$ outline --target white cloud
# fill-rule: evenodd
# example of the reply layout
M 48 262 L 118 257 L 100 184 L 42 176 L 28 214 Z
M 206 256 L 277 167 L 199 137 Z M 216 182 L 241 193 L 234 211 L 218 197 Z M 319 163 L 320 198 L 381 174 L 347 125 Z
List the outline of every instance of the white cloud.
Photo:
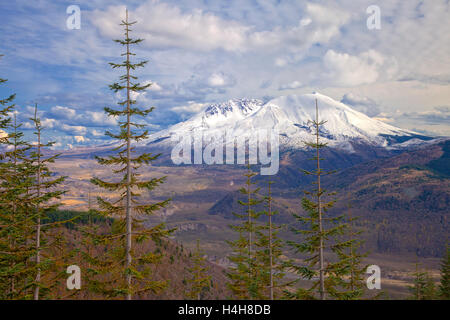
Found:
M 175 112 L 186 113 L 190 113 L 192 114 L 197 113 L 203 110 L 208 104 L 204 103 L 197 103 L 192 101 L 187 104 L 189 105 L 177 106 L 170 109 Z
M 212 87 L 225 87 L 233 85 L 235 81 L 232 77 L 223 73 L 213 73 L 207 80 L 207 84 Z
M 405 116 L 409 118 L 415 118 L 413 119 L 421 120 L 428 123 L 434 124 L 438 124 L 442 123 L 446 124 L 450 123 L 450 107 L 448 106 L 438 106 L 440 107 L 436 107 L 432 110 L 430 110 L 419 112 L 408 112 L 403 114 L 403 116 Z
M 57 142 L 53 144 L 50 148 L 50 149 L 54 150 L 59 149 L 63 147 L 63 144 L 61 142 Z
M 92 128 L 91 133 L 94 137 L 104 136 L 104 133 L 99 131 L 95 129 L 93 129 Z
M 341 102 L 357 110 L 358 111 L 362 112 L 371 117 L 376 116 L 380 114 L 380 106 L 371 98 L 351 93 L 346 93 L 341 100 Z
M 288 64 L 288 61 L 287 60 L 283 58 L 277 57 L 274 62 L 275 66 L 279 67 L 283 67 Z
M 287 84 L 281 85 L 279 88 L 279 90 L 286 90 L 295 89 L 299 88 L 303 86 L 301 82 L 296 80 L 292 82 Z
M 165 0 L 143 0 L 129 5 L 130 19 L 139 21 L 133 28 L 132 36 L 146 39 L 137 49 L 137 57 L 152 61 L 142 71 L 141 79 L 152 79 L 154 85 L 136 98 L 143 105 L 155 105 L 157 109 L 150 121 L 163 127 L 176 122 L 196 109 L 193 104 L 208 101 L 222 101 L 243 96 L 259 98 L 280 95 L 279 89 L 295 88 L 302 83 L 296 92 L 303 93 L 318 90 L 338 99 L 351 92 L 354 96 L 352 102 L 355 109 L 372 115 L 377 112 L 364 98 L 371 99 L 386 112 L 385 119 L 392 119 L 395 109 L 400 109 L 403 122 L 398 126 L 407 127 L 411 121 L 416 129 L 432 118 L 431 114 L 418 116 L 422 112 L 434 111 L 433 106 L 446 105 L 450 99 L 450 22 L 448 18 L 450 7 L 448 0 L 436 0 L 384 1 L 380 2 L 382 25 L 381 30 L 366 30 L 366 9 L 373 1 L 362 0 L 356 4 L 349 0 L 295 1 L 260 0 L 254 1 L 228 0 L 226 4 L 217 1 Z M 53 97 L 41 106 L 58 105 L 69 106 L 68 110 L 56 109 L 54 117 L 48 107 L 42 119 L 48 118 L 48 127 L 58 130 L 63 123 L 70 126 L 84 125 L 90 129 L 113 124 L 99 115 L 89 116 L 86 111 L 100 111 L 104 105 L 111 105 L 113 94 L 109 100 L 100 89 L 121 73 L 106 67 L 109 61 L 120 61 L 121 47 L 110 40 L 122 37 L 122 29 L 118 24 L 125 8 L 113 6 L 119 2 L 94 1 L 84 8 L 82 14 L 82 29 L 75 32 L 64 31 L 58 19 L 48 19 L 60 16 L 60 6 L 48 0 L 43 0 L 39 9 L 23 15 L 17 2 L 11 4 L 14 15 L 3 14 L 6 29 L 0 35 L 0 39 L 8 52 L 14 52 L 13 56 L 6 56 L 2 63 L 9 78 L 27 90 L 28 97 Z M 62 66 L 76 66 L 67 82 L 53 69 Z M 224 71 L 234 79 L 229 86 L 223 85 L 226 77 L 220 73 Z M 49 35 L 47 46 L 41 46 L 43 33 Z M 90 130 L 88 137 L 94 141 L 94 136 Z M 22 120 L 27 121 L 29 116 L 21 115 Z M 73 143 L 71 138 L 64 142 Z
M 83 121 L 83 124 L 87 124 L 86 123 L 94 125 L 105 126 L 115 126 L 117 123 L 117 119 L 114 117 L 109 117 L 105 112 L 87 111 L 86 114 L 81 117 Z
M 57 120 L 48 118 L 45 118 L 41 120 L 41 122 L 42 126 L 47 129 L 51 129 L 58 125 L 60 123 Z
M 364 84 L 368 84 L 376 82 L 380 74 L 380 69 L 383 65 L 385 59 L 379 52 L 372 50 L 367 51 L 355 56 L 345 53 L 340 53 L 330 49 L 326 53 L 323 59 L 324 66 L 329 72 L 328 76 L 330 81 L 335 85 L 340 86 L 356 86 Z
M 83 126 L 71 126 L 73 125 L 62 124 L 60 127 L 61 130 L 65 131 L 69 134 L 73 134 L 84 135 L 87 133 L 87 128 Z
M 159 84 L 155 82 L 151 82 L 151 86 L 148 89 L 148 90 L 153 91 L 161 91 L 162 89 L 162 88 Z M 148 83 L 143 83 L 146 84 Z
M 87 141 L 87 139 L 83 136 L 74 136 L 74 140 L 78 143 L 82 143 Z
M 387 123 L 391 123 L 391 124 L 395 122 L 395 119 L 384 116 L 381 114 L 375 117 L 373 117 L 373 119 L 381 121 Z
M 55 106 L 51 108 L 51 114 L 55 117 L 59 119 L 73 119 L 76 115 L 76 111 L 73 109 L 67 107 L 61 106 Z
M 227 21 L 213 14 L 196 9 L 188 13 L 183 13 L 178 7 L 157 1 L 147 1 L 130 14 L 133 20 L 138 20 L 142 23 L 136 27 L 137 31 L 145 36 L 147 45 L 154 47 L 181 47 L 202 50 L 210 50 L 219 48 L 231 51 L 238 50 L 244 47 L 245 41 L 245 34 L 250 28 L 234 21 Z M 122 33 L 121 27 L 117 25 L 118 18 L 124 19 L 125 6 L 111 6 L 104 11 L 96 10 L 92 16 L 94 25 L 98 27 L 101 33 L 108 37 L 114 37 Z
M 252 26 L 230 19 L 225 19 L 215 14 L 198 9 L 183 12 L 179 7 L 158 1 L 148 0 L 129 14 L 132 20 L 139 20 L 139 24 L 135 26 L 136 34 L 146 39 L 144 45 L 151 48 L 171 48 L 171 47 L 205 51 L 220 49 L 227 51 L 242 52 L 253 49 L 260 49 L 282 51 L 288 49 L 292 51 L 304 50 L 314 43 L 326 43 L 332 38 L 339 34 L 339 28 L 348 21 L 350 16 L 347 12 L 339 9 L 315 4 L 308 3 L 304 9 L 306 16 L 298 20 L 297 25 L 286 27 L 276 27 L 271 30 L 258 31 Z M 122 34 L 122 28 L 115 22 L 124 19 L 125 6 L 111 6 L 104 10 L 95 10 L 91 16 L 91 21 L 99 30 L 101 34 L 109 38 L 115 38 Z
M 312 21 L 311 18 L 305 18 L 300 20 L 300 24 L 301 26 L 305 26 L 309 25 Z

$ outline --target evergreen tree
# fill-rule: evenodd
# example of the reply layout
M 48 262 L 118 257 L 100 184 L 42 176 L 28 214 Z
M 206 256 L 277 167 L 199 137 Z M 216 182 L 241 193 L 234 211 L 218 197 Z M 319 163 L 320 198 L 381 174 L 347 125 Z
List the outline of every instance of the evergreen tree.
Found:
M 15 93 L 5 98 L 0 100 L 0 299 L 25 299 L 30 298 L 31 288 L 33 281 L 34 268 L 28 264 L 35 252 L 32 240 L 33 223 L 32 202 L 27 191 L 31 182 L 27 169 L 22 162 L 25 152 L 29 149 L 29 145 L 22 139 L 23 135 L 19 130 L 20 125 L 17 124 L 14 102 Z M 0 85 L 8 80 L 0 78 Z M 10 117 L 14 112 L 14 124 Z
M 186 293 L 186 296 L 191 299 L 201 300 L 201 295 L 204 290 L 211 288 L 211 277 L 208 273 L 209 269 L 206 263 L 206 259 L 204 258 L 203 253 L 200 248 L 199 241 L 198 239 L 195 252 L 192 259 L 194 264 L 192 268 L 188 268 L 188 272 L 190 273 L 191 277 L 187 281 L 188 289 Z
M 263 213 L 267 218 L 267 223 L 256 230 L 256 240 L 255 244 L 256 248 L 256 254 L 257 266 L 259 271 L 260 277 L 258 280 L 263 289 L 259 291 L 261 294 L 257 299 L 268 299 L 273 300 L 276 296 L 276 289 L 279 293 L 288 284 L 283 282 L 285 274 L 285 263 L 281 260 L 283 243 L 278 236 L 281 227 L 274 224 L 273 217 L 279 213 L 273 210 L 273 200 L 271 188 L 273 181 L 268 181 L 268 195 L 264 198 L 265 204 L 265 209 Z
M 36 253 L 34 243 L 34 220 L 36 216 L 33 205 L 33 199 L 28 191 L 34 180 L 28 168 L 24 163 L 25 152 L 31 147 L 22 139 L 23 133 L 19 131 L 20 126 L 16 121 L 16 115 L 14 112 L 14 121 L 6 138 L 2 141 L 4 146 L 10 150 L 2 154 L 3 160 L 0 164 L 0 299 L 28 299 L 32 297 L 31 293 L 36 267 L 31 262 Z
M 131 46 L 139 43 L 144 40 L 130 38 L 130 27 L 137 22 L 128 22 L 128 10 L 126 16 L 120 25 L 124 27 L 124 40 L 113 40 L 125 47 L 126 51 L 121 55 L 126 57 L 122 63 L 109 63 L 113 69 L 125 69 L 125 73 L 121 75 L 119 81 L 109 86 L 112 91 L 116 93 L 124 91 L 126 95 L 125 100 L 119 102 L 119 108 L 115 109 L 107 107 L 104 112 L 109 116 L 122 118 L 119 122 L 120 133 L 105 132 L 108 136 L 118 141 L 118 145 L 114 150 L 116 154 L 103 158 L 97 157 L 99 164 L 113 167 L 112 172 L 117 175 L 122 174 L 121 180 L 116 181 L 105 181 L 96 176 L 91 180 L 93 184 L 119 195 L 118 199 L 114 200 L 98 197 L 99 212 L 105 216 L 115 218 L 108 231 L 93 236 L 95 243 L 104 245 L 106 251 L 90 257 L 85 256 L 92 266 L 89 286 L 92 291 L 106 297 L 114 298 L 122 295 L 129 300 L 136 294 L 142 294 L 148 292 L 158 292 L 166 286 L 166 281 L 152 281 L 150 265 L 157 262 L 161 259 L 161 254 L 147 253 L 139 255 L 137 246 L 153 238 L 166 237 L 170 232 L 162 223 L 146 230 L 143 226 L 143 216 L 151 215 L 157 210 L 164 207 L 169 203 L 170 199 L 150 204 L 141 204 L 138 200 L 142 191 L 151 191 L 164 182 L 165 177 L 152 179 L 144 181 L 139 179 L 139 170 L 142 165 L 147 165 L 158 158 L 159 154 L 155 155 L 144 153 L 134 156 L 136 150 L 132 146 L 132 142 L 138 142 L 148 137 L 148 131 L 144 130 L 145 126 L 132 120 L 137 116 L 146 117 L 154 108 L 141 109 L 133 106 L 138 102 L 131 97 L 133 93 L 139 93 L 148 88 L 151 84 L 142 85 L 136 81 L 137 77 L 130 73 L 136 69 L 144 66 L 148 61 L 132 63 L 131 57 L 136 55 L 129 50 Z
M 445 255 L 442 260 L 441 265 L 441 277 L 439 289 L 439 295 L 441 299 L 449 300 L 450 298 L 450 247 L 448 246 L 447 245 Z
M 260 271 L 257 267 L 254 239 L 254 234 L 259 228 L 255 222 L 261 213 L 255 211 L 253 208 L 263 201 L 258 196 L 260 188 L 253 188 L 254 183 L 251 179 L 256 175 L 251 169 L 250 165 L 247 165 L 247 171 L 244 175 L 246 178 L 246 187 L 239 189 L 239 192 L 246 197 L 246 201 L 238 200 L 239 204 L 246 209 L 244 214 L 233 213 L 234 216 L 241 220 L 241 224 L 229 226 L 232 230 L 239 233 L 239 237 L 234 241 L 226 241 L 232 247 L 233 252 L 228 258 L 234 265 L 229 270 L 227 274 L 230 281 L 227 285 L 237 299 L 251 299 L 256 298 L 261 295 L 262 285 L 260 278 Z
M 418 262 L 416 264 L 416 270 L 413 274 L 414 278 L 413 285 L 408 288 L 411 293 L 410 299 L 417 300 L 431 300 L 436 298 L 436 287 L 433 280 L 428 272 L 420 270 Z
M 362 264 L 362 259 L 367 256 L 367 253 L 361 253 L 360 251 L 363 241 L 359 239 L 362 231 L 356 231 L 354 223 L 359 217 L 352 217 L 350 203 L 348 206 L 347 224 L 343 231 L 343 242 L 340 242 L 337 246 L 333 246 L 332 249 L 338 258 L 338 262 L 333 264 L 333 268 L 330 272 L 329 284 L 333 284 L 328 286 L 330 295 L 336 299 L 349 300 L 359 299 L 363 296 L 366 285 L 365 278 L 365 274 L 368 266 Z
M 239 233 L 239 237 L 235 241 L 226 241 L 233 249 L 232 255 L 228 256 L 228 260 L 233 264 L 226 273 L 229 280 L 226 285 L 231 291 L 235 299 L 245 300 L 250 299 L 249 290 L 249 284 L 251 280 L 250 275 L 251 274 L 250 263 L 248 253 L 248 238 L 245 237 L 245 233 L 241 230 L 242 226 L 235 225 L 230 227 Z
M 15 106 L 13 102 L 15 98 L 15 94 L 12 94 L 6 98 L 4 98 L 0 99 L 0 143 L 5 143 L 7 139 L 7 135 L 5 131 L 4 130 L 9 128 L 11 121 L 10 113 L 12 112 Z M 0 84 L 4 84 L 7 80 L 7 79 L 0 78 Z M 2 56 L 4 55 L 0 55 L 0 59 Z
M 34 151 L 31 145 L 23 140 L 23 133 L 19 130 L 21 125 L 16 123 L 16 114 L 14 114 L 14 122 L 11 126 L 11 130 L 5 142 L 9 150 L 4 153 L 4 160 L 0 165 L 1 176 L 0 199 L 0 218 L 2 227 L 0 231 L 0 244 L 2 253 L 0 277 L 4 277 L 9 287 L 4 298 L 11 299 L 23 299 L 49 297 L 50 290 L 58 284 L 54 276 L 60 272 L 54 268 L 57 262 L 56 258 L 50 253 L 62 239 L 54 232 L 47 238 L 48 234 L 57 224 L 44 222 L 46 212 L 57 207 L 57 200 L 63 192 L 56 190 L 57 185 L 63 181 L 65 177 L 57 178 L 51 178 L 52 174 L 48 168 L 47 164 L 52 163 L 57 156 L 43 158 L 41 148 L 50 144 L 43 145 L 40 141 L 41 128 L 39 119 L 35 116 L 32 120 L 36 124 L 38 140 Z M 41 279 L 41 271 L 47 271 L 45 279 Z M 43 292 L 39 292 L 42 287 Z
M 33 123 L 35 128 L 36 142 L 31 150 L 29 157 L 24 158 L 24 163 L 27 167 L 31 175 L 34 175 L 34 180 L 28 191 L 32 198 L 34 203 L 35 219 L 35 251 L 36 274 L 34 286 L 34 300 L 39 300 L 43 293 L 39 292 L 43 289 L 46 295 L 50 293 L 52 288 L 56 285 L 56 280 L 51 274 L 51 270 L 61 257 L 57 258 L 49 252 L 64 240 L 60 234 L 55 233 L 55 229 L 60 224 L 68 222 L 64 221 L 57 223 L 45 223 L 47 213 L 56 210 L 60 204 L 58 201 L 66 191 L 58 190 L 59 185 L 67 178 L 63 176 L 55 178 L 53 173 L 49 167 L 60 155 L 47 156 L 43 155 L 44 149 L 52 146 L 54 142 L 43 143 L 41 137 L 43 128 L 40 119 L 37 115 L 38 110 L 36 103 L 34 117 L 30 119 Z M 42 271 L 47 271 L 46 282 L 42 278 Z
M 325 248 L 343 248 L 349 244 L 337 242 L 337 236 L 342 235 L 346 224 L 342 222 L 343 216 L 333 217 L 327 217 L 326 213 L 334 204 L 335 200 L 325 201 L 324 196 L 333 196 L 335 192 L 328 192 L 321 186 L 321 176 L 334 173 L 332 171 L 326 172 L 321 168 L 320 161 L 324 159 L 320 157 L 320 150 L 328 145 L 320 141 L 320 129 L 327 121 L 319 121 L 317 99 L 316 101 L 316 118 L 312 123 L 315 129 L 315 142 L 305 142 L 306 146 L 315 150 L 315 155 L 312 159 L 316 165 L 316 169 L 312 171 L 303 170 L 304 174 L 313 176 L 317 179 L 312 183 L 316 186 L 312 191 L 304 191 L 305 195 L 302 199 L 302 206 L 307 216 L 293 214 L 297 221 L 303 226 L 308 226 L 303 229 L 292 228 L 293 233 L 301 235 L 305 239 L 301 242 L 289 241 L 288 244 L 298 253 L 302 253 L 307 255 L 304 261 L 307 265 L 299 266 L 291 263 L 291 267 L 302 279 L 311 279 L 317 275 L 319 280 L 314 280 L 311 287 L 308 289 L 299 288 L 295 293 L 287 293 L 288 297 L 299 299 L 313 299 L 318 298 L 322 300 L 326 299 L 326 291 L 332 292 L 337 279 L 328 278 L 336 268 L 336 264 L 329 262 L 325 266 L 324 252 Z

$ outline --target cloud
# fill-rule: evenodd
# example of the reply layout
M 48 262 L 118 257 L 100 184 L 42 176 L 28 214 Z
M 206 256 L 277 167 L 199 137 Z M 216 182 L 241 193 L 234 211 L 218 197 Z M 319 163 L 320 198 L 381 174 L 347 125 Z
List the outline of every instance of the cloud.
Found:
M 57 120 L 48 118 L 45 118 L 41 120 L 41 123 L 45 130 L 46 128 L 51 129 L 58 125 L 60 123 Z
M 223 73 L 213 73 L 207 80 L 208 85 L 212 87 L 227 87 L 231 86 L 235 84 L 235 80 L 230 76 Z
M 313 43 L 326 43 L 332 38 L 339 34 L 339 28 L 348 21 L 350 16 L 347 12 L 331 7 L 308 3 L 304 8 L 305 17 L 299 19 L 296 25 L 284 27 L 276 27 L 271 30 L 255 30 L 254 26 L 231 19 L 225 19 L 216 14 L 199 9 L 184 11 L 175 5 L 153 0 L 149 0 L 129 13 L 133 20 L 137 20 L 141 23 L 135 26 L 136 33 L 146 39 L 144 46 L 157 49 L 172 48 L 182 48 L 191 50 L 208 51 L 219 49 L 232 52 L 242 52 L 263 49 L 284 51 L 288 48 L 295 51 L 309 47 Z M 114 22 L 124 19 L 125 6 L 110 6 L 104 10 L 95 10 L 90 17 L 92 22 L 104 37 L 115 38 L 122 34 L 122 29 Z
M 395 121 L 396 120 L 391 118 L 380 116 L 375 116 L 377 117 L 373 117 L 373 119 L 381 121 L 387 123 L 391 123 L 392 125 Z M 413 131 L 417 131 L 415 130 L 413 129 Z
M 55 150 L 63 148 L 63 144 L 61 142 L 57 142 L 53 144 L 50 148 L 50 149 Z
M 287 90 L 300 88 L 304 85 L 301 82 L 296 80 L 290 83 L 282 85 L 279 88 L 279 90 Z
M 341 102 L 353 108 L 358 111 L 362 112 L 371 117 L 373 117 L 379 115 L 381 111 L 379 106 L 375 101 L 370 98 L 361 96 L 351 93 L 346 93 L 341 100 Z
M 161 91 L 162 89 L 162 88 L 159 84 L 155 82 L 151 82 L 151 86 L 148 89 L 148 90 L 153 91 Z M 144 84 L 146 84 L 145 82 Z
M 108 116 L 105 112 L 87 111 L 86 112 L 86 113 L 77 117 L 76 121 L 82 123 L 86 125 L 103 126 L 113 126 L 117 125 L 117 118 Z
M 450 3 L 446 0 L 384 1 L 381 5 L 381 30 L 367 30 L 365 9 L 373 2 L 362 0 L 357 5 L 348 0 L 298 1 L 259 0 L 255 1 L 229 0 L 225 4 L 219 1 L 163 0 L 127 1 L 131 20 L 137 20 L 131 36 L 144 38 L 144 42 L 134 48 L 137 58 L 151 61 L 136 74 L 147 84 L 151 78 L 153 85 L 144 93 L 135 96 L 141 106 L 156 106 L 155 112 L 145 119 L 155 130 L 178 122 L 195 113 L 198 106 L 208 102 L 218 102 L 241 97 L 258 98 L 279 96 L 281 90 L 294 90 L 298 93 L 321 91 L 336 99 L 343 97 L 351 107 L 373 116 L 380 108 L 384 113 L 375 115 L 405 128 L 418 127 L 429 123 L 427 130 L 441 129 L 447 123 L 433 124 L 447 116 L 433 107 L 448 104 L 450 88 L 450 23 L 448 18 Z M 95 135 L 116 124 L 117 119 L 104 117 L 103 106 L 115 106 L 119 98 L 108 90 L 107 85 L 117 80 L 122 72 L 109 69 L 108 62 L 121 62 L 122 47 L 110 40 L 124 36 L 119 23 L 124 11 L 119 0 L 81 1 L 82 25 L 80 30 L 65 29 L 66 4 L 48 0 L 33 2 L 19 0 L 7 4 L 7 10 L 0 11 L 4 27 L 0 35 L 0 41 L 7 55 L 0 60 L 0 73 L 10 80 L 7 91 L 17 92 L 16 104 L 26 106 L 37 101 L 41 109 L 40 114 L 51 134 L 69 137 L 59 143 L 76 145 L 73 134 L 97 141 Z M 63 123 L 66 128 L 82 126 L 87 128 L 87 134 L 61 130 Z M 20 116 L 22 120 L 29 121 L 25 111 Z
M 90 132 L 92 136 L 97 137 L 104 136 L 104 132 L 101 132 L 95 129 L 91 129 Z
M 429 124 L 450 124 L 450 106 L 438 106 L 433 108 L 433 110 L 426 111 L 420 112 L 411 112 L 403 113 L 401 117 L 409 118 L 422 121 Z
M 293 53 L 304 52 L 314 44 L 326 44 L 332 39 L 340 34 L 340 28 L 349 21 L 350 15 L 346 12 L 331 6 L 327 7 L 319 4 L 307 3 L 304 9 L 306 16 L 302 18 L 293 26 L 279 27 L 266 31 L 256 31 L 249 34 L 248 39 L 249 47 L 257 50 L 261 49 L 278 52 L 284 52 L 288 51 Z M 278 66 L 283 66 L 287 64 L 286 59 L 279 58 L 274 62 Z M 301 56 L 296 55 L 295 61 Z
M 330 49 L 326 53 L 323 59 L 324 66 L 328 71 L 329 80 L 335 85 L 344 87 L 349 86 L 356 86 L 364 84 L 368 84 L 376 82 L 380 74 L 380 68 L 383 66 L 385 59 L 382 54 L 374 50 L 367 51 L 355 56 L 345 53 L 340 53 Z
M 287 65 L 288 63 L 288 62 L 285 58 L 277 57 L 274 62 L 275 66 L 279 67 L 283 67 Z
M 203 103 L 198 103 L 191 101 L 186 105 L 178 106 L 171 108 L 171 110 L 179 114 L 184 118 L 189 117 L 190 115 L 198 113 L 204 109 L 209 104 Z
M 227 21 L 213 14 L 197 9 L 187 13 L 182 12 L 178 7 L 157 1 L 147 1 L 136 9 L 130 13 L 132 19 L 141 21 L 141 25 L 137 26 L 137 31 L 145 36 L 147 45 L 153 47 L 161 48 L 170 47 L 180 47 L 199 50 L 211 50 L 220 48 L 225 50 L 232 51 L 239 50 L 244 47 L 246 39 L 246 33 L 250 28 L 235 21 Z M 110 6 L 105 11 L 95 10 L 93 14 L 93 23 L 100 31 L 104 35 L 110 38 L 122 33 L 121 27 L 117 25 L 116 21 L 124 18 L 125 6 Z
M 87 141 L 87 139 L 83 136 L 74 136 L 75 141 L 78 143 L 82 143 Z
M 272 84 L 272 80 L 271 79 L 267 79 L 269 80 L 262 81 L 259 87 L 261 89 L 265 89 L 269 88 Z
M 69 125 L 75 126 L 81 123 L 86 126 L 98 126 L 102 127 L 113 126 L 117 125 L 117 119 L 113 117 L 109 117 L 104 111 L 94 111 L 78 110 L 78 114 L 76 110 L 66 107 L 60 106 L 56 106 L 51 108 L 49 112 L 43 112 L 45 117 L 42 124 L 48 128 L 52 128 L 58 126 L 60 122 Z
M 56 119 L 72 119 L 75 117 L 76 113 L 77 112 L 73 109 L 67 107 L 59 106 L 55 106 L 53 107 L 52 107 L 49 113 L 50 115 L 51 116 Z
M 63 131 L 64 131 L 70 135 L 85 135 L 87 132 L 87 128 L 83 126 L 75 126 L 64 124 L 62 124 L 59 129 Z

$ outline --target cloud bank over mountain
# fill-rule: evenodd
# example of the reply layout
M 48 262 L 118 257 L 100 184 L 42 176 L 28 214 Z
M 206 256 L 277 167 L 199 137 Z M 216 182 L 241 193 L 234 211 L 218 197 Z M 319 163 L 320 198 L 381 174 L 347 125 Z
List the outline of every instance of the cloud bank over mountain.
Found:
M 368 30 L 366 8 L 374 3 L 367 0 L 356 2 L 348 0 L 312 2 L 278 1 L 171 1 L 146 0 L 142 1 L 126 1 L 131 19 L 139 21 L 133 28 L 135 35 L 146 39 L 136 52 L 138 57 L 151 61 L 139 74 L 141 81 L 154 83 L 150 90 L 137 98 L 141 103 L 156 106 L 155 114 L 144 121 L 150 124 L 153 131 L 165 128 L 187 118 L 205 104 L 247 97 L 267 100 L 284 94 L 302 94 L 317 90 L 335 99 L 344 101 L 370 116 L 410 129 L 421 129 L 434 134 L 450 135 L 450 128 L 445 123 L 446 112 L 439 108 L 447 106 L 450 99 L 450 4 L 446 0 L 427 1 L 380 1 L 381 30 Z M 60 139 L 61 145 L 70 144 L 100 143 L 104 138 L 98 134 L 115 121 L 101 117 L 103 107 L 112 105 L 120 99 L 107 89 L 107 85 L 119 76 L 107 63 L 120 61 L 121 48 L 110 40 L 122 36 L 118 24 L 124 13 L 124 1 L 112 0 L 79 1 L 81 12 L 81 30 L 66 29 L 66 3 L 47 0 L 37 2 L 19 1 L 1 3 L 0 15 L 4 23 L 4 31 L 0 35 L 6 55 L 0 62 L 0 75 L 9 79 L 8 88 L 1 88 L 1 93 L 17 92 L 19 111 L 25 115 L 27 106 L 39 103 L 53 132 L 69 136 Z

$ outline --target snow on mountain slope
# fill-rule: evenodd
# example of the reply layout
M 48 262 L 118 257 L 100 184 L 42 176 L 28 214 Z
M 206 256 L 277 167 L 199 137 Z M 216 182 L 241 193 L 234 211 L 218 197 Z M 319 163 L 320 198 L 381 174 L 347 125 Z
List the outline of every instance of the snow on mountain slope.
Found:
M 317 93 L 310 94 L 283 96 L 271 100 L 264 104 L 262 101 L 254 99 L 230 100 L 226 102 L 211 105 L 188 120 L 174 125 L 166 129 L 151 135 L 144 143 L 149 144 L 158 143 L 171 144 L 171 135 L 184 136 L 200 130 L 206 132 L 231 132 L 232 136 L 244 136 L 258 129 L 275 129 L 279 131 L 281 144 L 288 147 L 303 148 L 305 141 L 311 140 L 313 131 L 310 120 L 315 119 L 315 100 L 317 99 L 319 110 L 319 120 L 326 121 L 320 133 L 322 141 L 328 143 L 332 146 L 351 151 L 350 141 L 355 141 L 372 145 L 386 147 L 393 144 L 391 137 L 403 137 L 403 142 L 409 139 L 419 137 L 417 133 L 395 127 L 370 117 L 324 95 Z

